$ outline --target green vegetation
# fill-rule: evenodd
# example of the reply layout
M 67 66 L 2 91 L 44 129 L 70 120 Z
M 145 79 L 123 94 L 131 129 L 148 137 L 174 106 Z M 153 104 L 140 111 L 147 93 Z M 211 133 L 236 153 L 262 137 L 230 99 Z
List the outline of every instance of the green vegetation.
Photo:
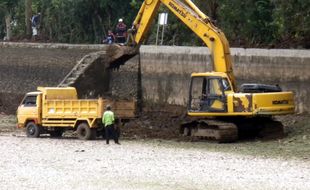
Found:
M 117 22 L 118 18 L 124 18 L 126 24 L 130 26 L 136 15 L 143 0 L 35 0 L 0 0 L 0 40 L 8 33 L 7 27 L 10 22 L 12 40 L 19 40 L 30 39 L 30 19 L 33 14 L 41 13 L 41 22 L 39 30 L 40 34 L 40 40 L 44 41 L 74 43 L 99 43 L 109 29 L 114 29 Z M 246 1 L 240 0 L 193 0 L 195 4 L 199 7 L 224 31 L 232 46 L 251 47 L 310 48 L 310 1 L 306 0 L 250 0 Z M 202 45 L 202 42 L 180 22 L 177 19 L 174 15 L 170 14 L 165 37 L 165 45 Z M 154 27 L 147 42 L 149 44 L 155 44 L 156 26 L 152 26 Z M 161 7 L 161 11 L 167 11 L 165 7 Z

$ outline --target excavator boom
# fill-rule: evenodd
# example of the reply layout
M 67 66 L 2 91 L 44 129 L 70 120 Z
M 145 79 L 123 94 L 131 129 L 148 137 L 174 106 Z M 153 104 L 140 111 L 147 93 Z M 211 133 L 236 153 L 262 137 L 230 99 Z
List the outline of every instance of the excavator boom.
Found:
M 158 10 L 160 5 L 163 4 L 197 35 L 209 48 L 211 50 L 211 54 L 213 58 L 213 70 L 216 72 L 221 72 L 226 73 L 232 85 L 234 91 L 236 91 L 236 82 L 232 67 L 231 56 L 229 48 L 229 44 L 223 32 L 219 29 L 211 22 L 210 18 L 200 11 L 194 4 L 191 0 L 186 0 L 183 2 L 179 0 L 145 0 L 142 5 L 133 24 L 136 30 L 136 32 L 133 40 L 137 45 L 141 44 L 146 37 L 148 31 L 154 18 L 154 17 Z

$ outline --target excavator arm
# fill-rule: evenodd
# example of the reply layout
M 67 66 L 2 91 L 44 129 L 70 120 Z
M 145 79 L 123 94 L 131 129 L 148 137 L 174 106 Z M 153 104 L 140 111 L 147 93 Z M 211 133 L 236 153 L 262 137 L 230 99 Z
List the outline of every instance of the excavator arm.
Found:
M 223 32 L 219 29 L 211 22 L 210 18 L 200 11 L 198 7 L 190 0 L 186 0 L 182 1 L 178 0 L 145 0 L 142 5 L 136 18 L 133 23 L 134 33 L 133 40 L 136 45 L 140 45 L 146 37 L 147 33 L 156 14 L 161 4 L 165 5 L 170 11 L 174 14 L 197 35 L 207 46 L 210 50 L 213 58 L 213 70 L 216 72 L 221 72 L 226 73 L 230 80 L 232 85 L 233 90 L 236 91 L 236 82 L 232 67 L 231 56 L 229 48 L 229 44 Z

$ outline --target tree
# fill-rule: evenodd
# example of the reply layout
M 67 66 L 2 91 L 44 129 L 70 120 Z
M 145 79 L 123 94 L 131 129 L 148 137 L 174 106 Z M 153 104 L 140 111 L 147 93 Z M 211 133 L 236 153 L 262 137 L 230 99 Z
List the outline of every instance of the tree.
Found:
M 25 17 L 26 33 L 27 37 L 30 38 L 32 33 L 31 26 L 32 9 L 32 0 L 25 0 Z
M 220 19 L 219 24 L 230 40 L 234 46 L 241 46 L 250 47 L 252 46 L 257 47 L 266 46 L 273 43 L 274 37 L 275 26 L 273 24 L 272 16 L 274 9 L 274 4 L 269 0 L 247 0 L 249 1 L 238 0 L 232 1 L 228 0 L 222 0 L 221 5 L 219 11 L 219 15 Z
M 290 0 L 284 1 L 278 0 L 274 0 L 275 6 L 276 6 L 273 17 L 273 21 L 276 26 L 278 30 L 276 31 L 275 36 L 278 42 L 278 46 L 283 47 L 299 47 L 310 48 L 310 0 Z
M 17 0 L 1 0 L 0 3 L 0 9 L 4 14 L 5 20 L 6 36 L 6 40 L 11 40 L 12 34 L 12 17 L 14 13 L 14 11 L 19 1 Z
M 201 0 L 198 0 L 194 1 L 194 2 L 201 11 L 208 15 L 213 21 L 216 21 L 218 19 L 218 15 L 219 1 L 217 0 L 206 0 L 208 1 Z
M 114 30 L 119 18 L 123 18 L 126 24 L 130 27 L 143 1 L 144 0 L 37 0 L 0 0 L 0 34 L 1 38 L 5 34 L 9 40 L 12 35 L 17 39 L 21 39 L 25 38 L 25 34 L 29 37 L 31 33 L 31 25 L 30 20 L 33 11 L 36 13 L 41 12 L 40 33 L 40 39 L 48 41 L 72 43 L 99 43 L 108 30 Z M 194 3 L 205 13 L 224 31 L 232 46 L 253 47 L 310 47 L 310 0 L 250 0 L 246 1 L 240 0 L 193 0 Z M 202 45 L 202 42 L 176 17 L 170 13 L 168 19 L 169 19 L 165 34 L 165 45 Z M 156 28 L 152 28 L 147 42 L 153 44 L 156 38 Z M 165 6 L 161 6 L 160 11 L 170 12 Z

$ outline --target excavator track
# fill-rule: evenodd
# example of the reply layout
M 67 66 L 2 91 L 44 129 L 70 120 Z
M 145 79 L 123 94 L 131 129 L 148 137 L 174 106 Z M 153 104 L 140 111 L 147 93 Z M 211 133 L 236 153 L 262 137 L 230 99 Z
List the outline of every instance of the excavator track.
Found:
M 201 120 L 195 121 L 188 123 L 182 124 L 181 128 L 183 128 L 183 135 L 188 136 L 190 136 L 194 138 L 200 138 L 214 140 L 220 143 L 227 143 L 236 141 L 238 138 L 238 130 L 237 126 L 233 123 L 229 122 L 225 122 L 216 120 L 209 120 L 205 119 L 207 120 Z
M 239 139 L 249 139 L 258 138 L 263 140 L 278 139 L 282 138 L 285 136 L 283 123 L 277 121 L 270 117 L 254 117 L 252 118 L 236 118 L 233 120 L 225 120 L 203 119 L 199 119 L 184 123 L 181 126 L 181 133 L 185 136 L 190 136 L 193 138 L 200 138 L 214 140 L 220 143 L 227 143 L 236 141 Z

